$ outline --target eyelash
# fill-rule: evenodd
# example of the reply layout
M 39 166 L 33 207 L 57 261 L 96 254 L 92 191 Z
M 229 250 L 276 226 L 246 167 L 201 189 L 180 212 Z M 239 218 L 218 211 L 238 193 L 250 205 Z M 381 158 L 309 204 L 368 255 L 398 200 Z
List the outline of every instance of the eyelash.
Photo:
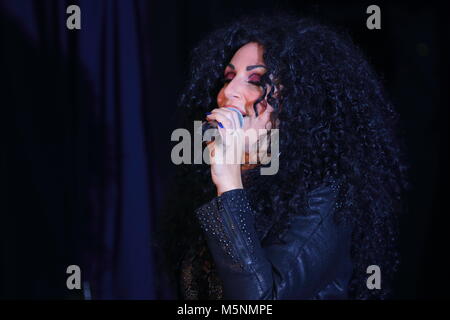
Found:
M 249 81 L 247 82 L 256 86 L 260 86 L 263 84 L 259 81 Z M 230 82 L 232 79 L 223 78 L 223 82 L 226 83 Z

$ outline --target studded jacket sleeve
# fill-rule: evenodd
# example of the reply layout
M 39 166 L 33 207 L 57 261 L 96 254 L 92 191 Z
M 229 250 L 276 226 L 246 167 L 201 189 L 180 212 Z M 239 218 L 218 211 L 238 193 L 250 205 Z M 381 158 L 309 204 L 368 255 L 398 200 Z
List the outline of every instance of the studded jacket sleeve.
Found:
M 335 223 L 332 218 L 335 203 L 336 189 L 331 186 L 322 186 L 310 192 L 305 214 L 299 212 L 291 218 L 289 229 L 275 238 L 259 240 L 255 228 L 255 213 L 250 204 L 245 189 L 234 189 L 216 197 L 196 210 L 196 214 L 206 237 L 207 242 L 223 285 L 225 299 L 308 299 L 327 294 L 326 289 L 333 285 L 335 291 L 345 291 L 351 272 L 351 264 L 349 255 L 350 229 Z

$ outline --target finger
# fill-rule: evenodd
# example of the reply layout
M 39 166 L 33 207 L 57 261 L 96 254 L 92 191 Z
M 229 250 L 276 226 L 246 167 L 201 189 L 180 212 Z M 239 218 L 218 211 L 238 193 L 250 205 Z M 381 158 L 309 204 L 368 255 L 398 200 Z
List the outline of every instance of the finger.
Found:
M 245 122 L 244 117 L 240 111 L 238 111 L 234 108 L 224 108 L 228 111 L 231 111 L 232 116 L 236 124 L 237 129 L 238 128 L 242 128 L 244 123 Z
M 216 120 L 216 121 L 221 123 L 223 127 L 223 128 L 230 129 L 234 128 L 234 124 L 233 119 L 229 116 L 220 112 L 220 113 L 214 110 L 212 110 L 210 115 L 207 116 L 207 119 L 210 120 Z
M 211 116 L 213 116 L 215 115 L 218 120 L 216 121 L 220 121 L 224 128 L 229 129 L 233 129 L 235 126 L 234 120 L 232 116 L 232 115 L 229 114 L 219 109 L 215 109 L 211 111 Z
M 223 114 L 225 116 L 233 122 L 233 126 L 229 129 L 236 129 L 241 127 L 239 117 L 236 111 L 234 111 L 228 108 L 218 108 L 220 109 L 215 109 L 217 113 Z
M 221 114 L 211 112 L 211 113 L 207 115 L 207 120 L 210 121 L 216 121 L 219 123 L 219 127 L 216 129 L 218 129 L 219 137 L 215 137 L 219 139 L 218 141 L 222 141 L 219 143 L 223 143 L 224 140 L 225 142 L 225 133 L 226 127 L 231 127 L 231 121 L 227 118 Z
M 218 140 L 219 145 L 228 145 L 233 143 L 234 135 L 236 132 L 234 121 L 239 121 L 239 119 L 233 120 L 235 119 L 230 119 L 231 115 L 227 112 L 221 112 L 220 110 L 216 110 L 216 112 L 212 112 L 208 117 L 209 120 L 214 120 L 222 124 L 223 128 L 218 128 L 219 135 Z M 231 110 L 227 110 L 234 113 L 236 113 Z
M 211 141 L 207 143 L 207 147 L 209 152 L 210 163 L 213 164 L 212 160 L 213 161 L 214 160 L 215 152 L 215 142 Z

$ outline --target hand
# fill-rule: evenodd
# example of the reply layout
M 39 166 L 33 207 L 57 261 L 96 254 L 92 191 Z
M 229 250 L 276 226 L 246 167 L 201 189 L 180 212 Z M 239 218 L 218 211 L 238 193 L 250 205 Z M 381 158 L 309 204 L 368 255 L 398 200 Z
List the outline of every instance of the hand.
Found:
M 218 132 L 219 130 L 220 137 L 213 142 L 209 142 L 207 146 L 210 153 L 211 171 L 211 175 L 213 182 L 216 186 L 218 195 L 230 190 L 243 188 L 241 176 L 241 165 L 244 154 L 244 136 L 243 131 L 240 127 L 238 115 L 235 111 L 225 108 L 215 108 L 207 117 L 207 121 L 216 120 L 219 124 Z

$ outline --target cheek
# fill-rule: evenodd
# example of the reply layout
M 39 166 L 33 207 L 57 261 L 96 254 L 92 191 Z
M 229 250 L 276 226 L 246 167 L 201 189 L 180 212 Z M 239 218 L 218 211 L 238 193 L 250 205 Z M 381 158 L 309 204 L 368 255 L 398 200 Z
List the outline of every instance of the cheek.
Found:
M 258 100 L 261 95 L 260 93 L 255 93 L 257 94 L 252 94 L 246 95 L 245 100 L 245 107 L 247 111 L 249 114 L 253 114 L 254 112 L 253 106 L 256 101 Z M 265 101 L 264 100 L 260 102 L 259 102 L 257 106 L 258 113 L 261 113 L 261 105 L 264 105 Z
M 247 97 L 247 100 L 253 102 L 253 103 L 260 98 L 263 92 L 262 93 L 262 89 L 256 88 L 258 89 L 254 89 L 249 92 L 248 93 L 246 97 Z
M 217 96 L 217 104 L 219 105 L 223 105 L 221 104 L 225 103 L 224 98 L 225 98 L 224 93 L 224 89 L 222 88 L 219 92 Z

